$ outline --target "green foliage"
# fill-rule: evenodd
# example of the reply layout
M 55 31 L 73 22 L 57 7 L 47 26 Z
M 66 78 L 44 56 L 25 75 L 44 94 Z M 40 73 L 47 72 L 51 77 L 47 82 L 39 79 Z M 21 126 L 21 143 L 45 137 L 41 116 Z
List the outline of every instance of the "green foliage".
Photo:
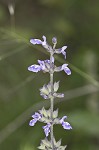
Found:
M 24 0 L 17 1 L 13 1 L 1 0 L 0 3 L 0 150 L 36 150 L 39 143 L 40 139 L 43 139 L 44 135 L 42 131 L 40 131 L 41 125 L 37 124 L 33 129 L 31 133 L 31 127 L 28 126 L 31 114 L 35 111 L 40 110 L 43 106 L 48 107 L 49 103 L 46 99 L 43 104 L 42 99 L 39 94 L 39 90 L 45 82 L 47 84 L 49 80 L 48 74 L 44 75 L 41 73 L 34 75 L 33 73 L 32 75 L 27 71 L 27 67 L 31 64 L 36 64 L 38 59 L 45 59 L 49 58 L 49 57 L 45 50 L 38 46 L 35 47 L 29 43 L 30 38 L 41 38 L 44 34 L 48 39 L 49 42 L 53 36 L 56 36 L 59 42 L 57 48 L 63 45 L 67 45 L 69 65 L 72 71 L 72 75 L 70 77 L 66 77 L 64 72 L 58 73 L 60 74 L 55 73 L 55 81 L 61 81 L 60 88 L 59 90 L 63 93 L 67 92 L 61 104 L 57 99 L 57 105 L 62 113 L 67 115 L 71 124 L 74 129 L 70 132 L 64 132 L 61 126 L 55 127 L 55 137 L 58 141 L 63 136 L 62 145 L 67 144 L 67 150 L 98 150 L 99 148 L 99 93 L 98 95 L 99 87 L 98 77 L 99 75 L 99 66 L 98 68 L 99 60 L 98 56 L 99 54 L 99 24 L 98 26 L 99 18 L 99 0 L 92 1 L 84 0 L 81 1 L 77 0 L 63 0 L 59 1 L 55 0 L 51 0 L 23 1 Z M 11 16 L 8 9 L 9 2 L 12 2 L 15 9 L 15 14 Z M 62 65 L 64 62 L 61 56 L 59 57 L 55 56 L 57 65 Z M 57 92 L 58 86 L 58 82 L 56 82 L 54 87 Z M 57 117 L 58 111 L 56 110 L 53 117 Z M 86 85 L 90 83 L 91 85 L 86 90 Z M 82 90 L 79 89 L 83 86 Z M 72 90 L 69 94 L 69 90 Z

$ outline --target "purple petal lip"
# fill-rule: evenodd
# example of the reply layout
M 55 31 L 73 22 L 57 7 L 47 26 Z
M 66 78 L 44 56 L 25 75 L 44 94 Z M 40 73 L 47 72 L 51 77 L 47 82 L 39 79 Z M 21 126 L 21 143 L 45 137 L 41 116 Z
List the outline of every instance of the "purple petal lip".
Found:
M 60 49 L 62 49 L 61 52 L 65 50 L 67 47 L 68 46 L 64 46 Z
M 30 43 L 34 44 L 33 45 L 37 44 L 46 45 L 47 44 L 46 39 L 46 38 L 43 34 L 43 37 L 42 37 L 44 41 L 42 41 L 39 39 L 30 39 Z
M 31 39 L 30 42 L 31 43 L 34 45 L 37 44 L 42 44 L 42 41 L 38 39 Z
M 28 67 L 28 70 L 33 72 L 37 72 L 41 70 L 41 67 L 38 65 L 32 65 Z
M 36 119 L 31 119 L 33 120 L 30 120 L 29 124 L 30 126 L 34 126 L 37 121 Z
M 33 118 L 37 120 L 41 119 L 41 114 L 40 114 L 37 112 L 36 111 L 34 115 L 32 115 L 32 119 Z
M 34 126 L 36 122 L 42 118 L 42 115 L 37 112 L 34 112 L 36 113 L 32 115 L 32 118 L 34 119 L 30 120 L 29 124 L 30 126 Z
M 68 130 L 72 129 L 71 125 L 67 122 L 63 121 L 68 118 L 66 117 L 68 116 L 63 116 L 61 120 L 60 118 L 60 123 L 62 124 L 63 128 Z
M 68 67 L 67 68 L 68 64 L 63 64 L 61 70 L 64 70 L 67 75 L 71 75 L 71 71 Z
M 67 67 L 65 68 L 64 69 L 64 70 L 67 75 L 71 75 L 71 70 Z
M 71 125 L 67 122 L 63 122 L 62 124 L 63 128 L 68 130 L 72 129 Z

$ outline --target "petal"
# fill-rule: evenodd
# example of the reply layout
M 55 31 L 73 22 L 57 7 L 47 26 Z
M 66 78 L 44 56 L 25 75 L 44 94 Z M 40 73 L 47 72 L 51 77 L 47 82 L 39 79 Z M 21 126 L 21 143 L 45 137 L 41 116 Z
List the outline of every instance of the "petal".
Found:
M 60 121 L 61 125 L 62 123 L 63 121 L 64 123 L 64 119 L 67 119 L 67 116 L 63 116 L 61 120 Z
M 62 67 L 61 70 L 64 70 L 68 65 L 69 64 L 64 64 L 60 67 Z
M 62 124 L 63 128 L 68 130 L 72 129 L 71 125 L 67 122 L 62 122 Z
M 53 64 L 54 62 L 54 57 L 52 55 L 52 60 L 51 60 Z
M 50 123 L 48 124 L 47 125 L 42 127 L 44 130 L 46 137 L 49 135 L 50 131 L 51 124 Z
M 67 47 L 68 46 L 64 46 L 61 48 L 61 52 L 63 52 Z
M 43 35 L 42 37 L 44 41 L 42 43 L 43 46 L 47 44 L 46 39 L 47 38 Z
M 38 60 L 38 64 L 39 63 L 42 70 L 45 70 L 45 65 L 44 61 Z
M 71 75 L 71 71 L 67 66 L 64 70 L 67 75 Z
M 28 70 L 33 72 L 37 72 L 41 70 L 41 67 L 38 65 L 32 65 L 28 67 Z
M 36 119 L 31 119 L 33 120 L 30 120 L 29 124 L 30 126 L 34 126 L 37 121 Z
M 58 48 L 60 49 L 55 49 L 55 53 L 60 54 L 62 50 L 62 48 Z
M 68 67 L 67 68 L 68 64 L 63 64 L 61 69 L 64 70 L 67 75 L 71 75 L 71 71 Z
M 47 95 L 45 95 L 40 92 L 40 95 L 45 99 L 49 99 L 49 96 Z
M 50 64 L 50 60 L 46 59 L 48 60 L 44 60 L 44 62 Z
M 42 44 L 42 41 L 38 39 L 31 39 L 30 42 L 31 43 L 34 45 L 37 44 Z
M 53 95 L 54 97 L 63 98 L 64 96 L 64 94 L 62 93 L 54 93 Z
M 37 120 L 41 119 L 41 114 L 40 114 L 37 112 L 36 111 L 34 115 L 32 115 L 33 118 Z
M 56 49 L 55 48 L 55 53 L 61 54 L 60 53 L 64 52 L 67 47 L 68 46 L 63 46 L 62 48 Z
M 66 60 L 66 52 L 64 50 L 62 53 L 65 57 Z

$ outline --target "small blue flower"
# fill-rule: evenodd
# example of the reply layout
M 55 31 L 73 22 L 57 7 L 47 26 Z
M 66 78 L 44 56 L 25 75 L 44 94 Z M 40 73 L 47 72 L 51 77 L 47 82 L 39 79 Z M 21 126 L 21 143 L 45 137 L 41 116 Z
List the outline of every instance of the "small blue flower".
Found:
M 52 51 L 52 47 L 47 43 L 46 38 L 44 35 L 42 36 L 43 40 L 42 42 L 40 39 L 31 39 L 30 42 L 31 43 L 34 45 L 36 44 L 40 44 L 46 49 L 47 49 L 48 52 L 51 52 Z
M 63 128 L 68 130 L 72 129 L 71 125 L 67 122 L 64 121 L 64 119 L 67 119 L 67 116 L 63 116 L 61 120 L 60 118 L 60 123 L 62 124 Z
M 50 131 L 51 124 L 49 122 L 47 125 L 42 127 L 44 130 L 46 137 L 49 135 Z
M 54 70 L 55 72 L 59 72 L 63 70 L 64 70 L 67 75 L 71 75 L 71 71 L 68 67 L 67 68 L 68 64 L 64 64 L 61 66 L 57 67 L 56 66 Z
M 34 126 L 36 122 L 40 120 L 42 117 L 42 115 L 36 112 L 35 113 L 33 116 L 32 114 L 32 118 L 34 119 L 30 120 L 29 124 L 30 126 Z
M 52 57 L 52 63 L 53 63 L 51 67 L 50 64 L 50 60 L 46 60 L 42 61 L 43 60 L 38 60 L 39 65 L 34 64 L 34 65 L 29 66 L 28 69 L 29 71 L 36 72 L 36 73 L 42 70 L 42 71 L 46 72 L 50 72 L 50 70 L 54 68 L 54 57 Z
M 46 39 L 45 35 L 44 37 L 43 35 L 42 37 L 44 41 L 42 41 L 39 39 L 31 39 L 30 42 L 31 43 L 34 45 L 36 44 L 40 44 L 44 46 L 45 45 L 47 44 Z
M 56 49 L 55 48 L 54 53 L 60 54 L 61 52 L 65 57 L 66 60 L 66 54 L 65 49 L 66 51 L 67 46 L 63 46 L 62 48 Z
M 71 75 L 71 71 L 68 67 L 67 68 L 68 64 L 63 64 L 61 69 L 64 70 L 67 75 Z
M 34 126 L 36 124 L 37 120 L 35 119 L 31 119 L 33 120 L 30 120 L 29 124 L 30 126 Z
M 36 72 L 36 73 L 41 70 L 41 67 L 38 65 L 35 64 L 28 67 L 28 69 L 29 71 Z

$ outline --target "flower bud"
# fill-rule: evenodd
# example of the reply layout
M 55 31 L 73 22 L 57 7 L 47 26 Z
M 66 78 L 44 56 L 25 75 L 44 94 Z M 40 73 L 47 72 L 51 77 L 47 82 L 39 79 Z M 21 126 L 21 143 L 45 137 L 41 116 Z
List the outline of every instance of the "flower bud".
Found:
M 55 37 L 52 38 L 52 43 L 55 44 L 57 43 L 57 38 Z

